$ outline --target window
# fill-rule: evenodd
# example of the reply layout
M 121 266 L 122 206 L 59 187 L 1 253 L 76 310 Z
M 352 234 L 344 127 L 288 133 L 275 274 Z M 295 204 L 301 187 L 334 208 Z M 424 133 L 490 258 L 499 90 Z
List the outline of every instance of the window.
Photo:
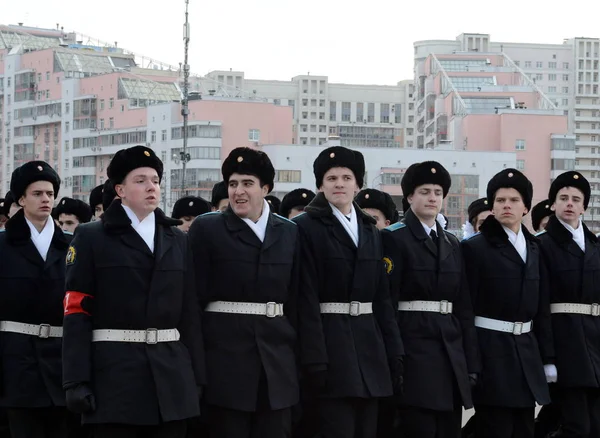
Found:
M 563 62 L 563 69 L 569 69 L 569 63 L 567 62 Z
M 350 121 L 351 115 L 351 102 L 342 102 L 342 121 Z
M 46 80 L 49 81 L 50 79 L 50 73 L 48 70 L 46 73 Z
M 273 105 L 281 105 L 281 100 L 279 99 L 274 99 L 273 103 L 275 104 Z
M 520 66 L 520 61 L 514 61 L 514 62 L 516 66 Z
M 301 183 L 301 170 L 277 170 L 274 181 L 277 182 Z
M 556 81 L 557 77 L 557 75 L 555 74 L 549 74 L 548 77 L 549 80 L 552 81 Z
M 594 142 L 596 141 L 596 135 L 591 135 L 591 141 Z
M 105 129 L 105 121 L 102 117 L 100 120 L 100 128 L 101 130 Z
M 538 62 L 540 61 L 536 62 L 536 68 L 543 68 L 543 62 Z
M 167 131 L 166 129 L 161 131 L 161 140 L 162 142 L 166 142 L 167 140 Z
M 531 68 L 531 61 L 525 61 L 525 68 Z
M 66 103 L 65 106 L 65 113 L 68 114 L 70 113 L 70 103 Z
M 50 97 L 50 90 L 46 90 L 46 98 L 49 99 Z
M 102 99 L 100 101 L 100 110 L 104 110 L 105 106 L 105 101 L 106 100 Z
M 564 106 L 568 106 L 568 102 L 569 103 L 567 98 L 563 98 L 562 101 L 562 105 Z
M 401 104 L 395 104 L 394 109 L 395 118 L 394 122 L 397 123 L 401 123 L 402 121 L 402 117 L 401 119 L 402 114 L 401 109 Z
M 414 116 L 410 115 L 408 118 L 408 122 L 411 123 L 415 122 L 414 121 Z
M 374 122 L 375 104 L 373 103 L 368 103 L 368 111 L 367 120 L 369 123 L 373 123 Z
M 125 112 L 124 111 L 125 106 L 123 105 L 121 105 L 120 110 L 121 113 Z
M 569 75 L 563 75 L 563 81 L 568 81 L 569 79 Z
M 389 123 L 389 119 L 390 105 L 388 104 L 382 104 L 384 103 L 380 104 L 380 119 L 382 123 Z
M 525 149 L 525 145 L 526 143 L 524 139 L 517 139 L 515 142 L 515 150 L 520 151 L 526 150 Z
M 580 110 L 576 110 L 576 114 L 575 114 L 578 118 L 580 115 Z M 578 104 L 580 103 L 579 101 Z
M 69 132 L 70 126 L 70 124 L 67 120 L 67 122 L 65 122 L 65 132 Z
M 113 129 L 114 127 L 114 118 L 112 117 L 110 118 L 109 119 L 109 129 Z
M 551 93 L 556 93 L 556 86 L 549 86 L 548 88 L 548 92 Z
M 556 69 L 557 67 L 557 63 L 555 62 L 549 62 L 548 64 L 548 68 L 551 69 Z
M 155 143 L 156 141 L 156 131 L 152 131 L 151 134 L 151 143 Z
M 114 98 L 110 98 L 109 101 L 109 109 L 112 109 L 114 106 Z
M 569 93 L 569 87 L 562 87 L 562 93 L 567 94 Z
M 260 130 L 256 129 L 250 129 L 249 131 L 248 140 L 257 142 L 260 141 Z
M 337 106 L 336 102 L 332 101 L 330 103 L 330 121 L 336 121 L 336 106 Z
M 364 118 L 364 103 L 360 102 L 359 101 L 356 105 L 356 122 L 361 123 L 363 122 Z
M 516 160 L 516 166 L 517 170 L 524 170 L 525 168 L 525 160 L 519 159 L 520 160 Z

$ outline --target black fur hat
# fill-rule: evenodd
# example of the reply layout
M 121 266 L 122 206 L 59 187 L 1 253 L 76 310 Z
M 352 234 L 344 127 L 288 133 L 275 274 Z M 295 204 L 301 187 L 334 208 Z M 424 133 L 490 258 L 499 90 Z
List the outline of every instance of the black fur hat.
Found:
M 226 181 L 221 181 L 214 185 L 212 190 L 211 199 L 211 203 L 214 208 L 217 208 L 220 201 L 224 199 L 228 199 L 228 187 Z
M 104 185 L 101 184 L 93 189 L 90 193 L 89 200 L 89 204 L 93 211 L 97 205 L 102 204 L 102 194 L 104 186 Z
M 43 161 L 31 161 L 24 164 L 13 171 L 10 184 L 10 190 L 12 193 L 16 203 L 24 195 L 27 188 L 30 184 L 39 181 L 48 181 L 53 185 L 54 193 L 54 197 L 57 197 L 60 187 L 60 178 L 54 169 L 47 163 Z
M 76 216 L 79 220 L 80 223 L 86 223 L 90 221 L 92 216 L 92 211 L 89 205 L 83 201 L 65 197 L 57 204 L 55 211 L 55 216 L 58 220 L 60 214 L 70 214 Z
M 481 198 L 472 202 L 468 207 L 468 220 L 471 224 L 473 221 L 480 213 L 491 210 L 491 206 L 486 198 Z
M 565 187 L 574 187 L 581 191 L 584 196 L 584 208 L 587 209 L 589 203 L 591 192 L 590 184 L 582 174 L 576 171 L 568 171 L 559 175 L 551 184 L 548 197 L 552 205 L 556 200 L 556 196 L 561 189 Z
M 313 165 L 313 169 L 316 181 L 316 187 L 320 188 L 323 182 L 323 178 L 326 172 L 335 167 L 342 167 L 350 169 L 353 173 L 356 179 L 359 189 L 364 185 L 365 163 L 363 154 L 354 150 L 339 146 L 333 146 L 322 151 L 315 160 Z
M 271 213 L 279 214 L 281 204 L 281 200 L 275 196 L 273 195 L 269 195 L 265 197 L 265 199 L 269 205 Z
M 521 195 L 527 210 L 530 210 L 533 196 L 533 187 L 531 182 L 523 173 L 516 169 L 509 168 L 501 171 L 494 176 L 488 183 L 486 192 L 489 206 L 493 207 L 496 192 L 502 188 L 512 188 L 518 191 Z
M 546 217 L 554 214 L 554 212 L 551 208 L 553 202 L 550 201 L 550 198 L 539 203 L 534 206 L 531 212 L 532 226 L 535 231 L 541 231 L 540 228 L 541 221 Z
M 248 175 L 252 175 L 256 177 L 260 180 L 261 184 L 269 186 L 269 192 L 273 191 L 275 174 L 275 170 L 271 161 L 267 154 L 261 151 L 245 147 L 240 147 L 231 151 L 229 155 L 224 161 L 222 167 L 222 172 L 225 183 L 228 183 L 230 178 L 233 173 Z
M 160 180 L 162 180 L 163 170 L 163 163 L 156 155 L 153 150 L 144 146 L 135 146 L 130 148 L 119 150 L 114 156 L 107 169 L 108 178 L 112 181 L 114 185 L 121 184 L 127 175 L 134 170 L 143 167 L 147 167 L 155 169 Z
M 355 198 L 355 201 L 361 209 L 368 208 L 378 209 L 384 214 L 385 218 L 391 222 L 396 218 L 397 214 L 396 206 L 391 196 L 387 193 L 374 189 L 365 189 L 359 192 Z
M 301 188 L 293 190 L 284 196 L 279 210 L 282 217 L 288 218 L 290 213 L 293 208 L 298 207 L 305 207 L 316 197 L 315 193 L 310 190 Z
M 422 185 L 429 184 L 435 184 L 441 186 L 443 191 L 443 197 L 445 198 L 449 191 L 451 184 L 451 178 L 449 172 L 439 163 L 435 161 L 426 161 L 424 162 L 412 164 L 406 171 L 401 181 L 401 185 L 404 198 L 406 199 L 413 194 L 416 188 Z
M 196 217 L 203 214 L 210 212 L 212 210 L 211 205 L 209 202 L 199 197 L 193 196 L 188 196 L 179 199 L 175 204 L 173 210 L 171 217 L 174 219 L 180 219 L 186 216 Z

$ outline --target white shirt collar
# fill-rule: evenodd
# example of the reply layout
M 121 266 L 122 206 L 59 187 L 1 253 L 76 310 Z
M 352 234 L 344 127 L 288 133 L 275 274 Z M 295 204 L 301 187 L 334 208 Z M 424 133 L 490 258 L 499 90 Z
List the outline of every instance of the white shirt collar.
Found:
M 569 231 L 571 232 L 573 239 L 583 252 L 585 252 L 585 236 L 584 232 L 581 218 L 579 218 L 578 227 L 574 228 L 565 222 L 558 218 L 558 215 L 557 218 L 562 225 Z
M 432 230 L 437 234 L 437 229 L 435 221 L 433 227 L 430 227 L 426 224 L 422 222 L 421 223 L 427 235 L 430 236 Z
M 270 212 L 270 208 L 268 202 L 265 200 L 263 200 L 263 206 L 262 213 L 260 217 L 256 223 L 248 218 L 241 218 L 252 230 L 254 232 L 261 242 L 263 242 L 266 234 L 266 229 Z
M 522 230 L 522 225 L 520 226 L 518 234 L 503 225 L 502 226 L 508 237 L 509 241 L 514 247 L 521 257 L 524 263 L 526 262 L 527 256 L 527 249 L 526 240 L 524 234 Z
M 45 225 L 41 232 L 38 232 L 36 228 L 31 221 L 30 221 L 25 217 L 26 222 L 30 229 L 31 235 L 31 239 L 43 260 L 46 261 L 47 256 L 53 237 L 55 229 L 55 225 L 52 217 L 48 217 Z
M 141 221 L 138 218 L 131 208 L 123 204 L 121 204 L 126 213 L 130 220 L 132 228 L 137 232 L 147 245 L 151 252 L 154 253 L 155 222 L 155 215 L 153 211 Z
M 345 215 L 336 207 L 333 204 L 329 203 L 334 215 L 338 220 L 346 231 L 356 246 L 358 247 L 359 239 L 358 224 L 357 215 L 353 203 L 351 206 L 350 220 L 348 220 L 348 216 Z

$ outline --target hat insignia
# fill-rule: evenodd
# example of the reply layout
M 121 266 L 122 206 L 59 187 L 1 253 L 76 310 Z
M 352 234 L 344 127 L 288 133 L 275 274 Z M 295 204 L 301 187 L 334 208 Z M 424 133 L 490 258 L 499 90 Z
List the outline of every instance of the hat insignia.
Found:
M 548 203 L 547 205 L 546 203 L 545 208 L 548 209 L 549 207 Z
M 3 207 L 4 206 L 4 202 L 0 202 L 0 207 Z
M 148 151 L 144 151 L 144 155 L 148 157 L 150 157 L 150 153 Z
M 305 198 L 307 198 L 307 194 L 306 193 L 302 193 L 302 197 Z
M 335 157 L 335 153 L 333 152 L 332 153 L 331 152 L 329 156 L 331 157 L 329 158 L 334 158 Z
M 487 205 L 488 203 L 487 198 L 485 201 L 484 199 L 484 204 Z
M 65 205 L 66 204 L 66 200 L 63 200 L 62 203 L 62 205 Z
M 241 163 L 242 162 L 244 158 L 242 156 L 238 156 L 237 161 L 237 162 Z
M 190 201 L 188 205 L 191 207 L 195 204 L 194 203 L 193 201 Z
M 435 168 L 431 168 L 431 173 L 435 174 L 437 171 Z
M 575 174 L 574 176 L 573 174 L 573 178 L 576 180 L 579 179 L 579 175 Z
M 365 199 L 369 199 L 370 195 L 368 193 L 366 194 L 365 195 Z
M 41 166 L 37 166 L 37 168 L 39 171 L 43 171 L 43 167 Z
M 511 171 L 508 175 L 509 178 L 512 178 L 514 175 Z

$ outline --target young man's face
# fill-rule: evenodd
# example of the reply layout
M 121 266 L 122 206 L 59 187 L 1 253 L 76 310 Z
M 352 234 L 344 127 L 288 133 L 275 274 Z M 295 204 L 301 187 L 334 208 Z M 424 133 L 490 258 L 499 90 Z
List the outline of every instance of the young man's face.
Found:
M 574 228 L 577 228 L 580 216 L 584 213 L 584 194 L 579 189 L 572 187 L 564 187 L 558 191 L 555 201 L 554 200 L 553 208 L 557 217 Z
M 60 213 L 58 220 L 58 225 L 62 230 L 67 232 L 74 233 L 76 228 L 81 223 L 76 215 L 70 214 Z
M 291 219 L 303 213 L 305 209 L 305 206 L 294 206 L 290 211 L 288 215 L 288 219 L 292 220 Z
M 501 188 L 496 192 L 492 211 L 496 219 L 503 225 L 508 228 L 513 229 L 517 227 L 517 225 L 521 223 L 523 216 L 527 214 L 528 211 L 523 201 L 521 194 L 515 188 Z
M 261 182 L 256 176 L 250 175 L 244 175 L 235 173 L 230 176 L 228 184 L 228 190 L 229 202 L 235 214 L 241 218 L 247 218 L 255 222 L 260 218 L 264 204 L 264 198 L 268 193 L 269 189 L 268 185 L 261 186 Z
M 343 167 L 335 167 L 328 170 L 324 175 L 321 187 L 319 189 L 324 195 L 328 202 L 329 202 L 339 209 L 344 209 L 351 205 L 354 198 L 359 189 L 357 183 L 354 173 L 350 169 Z
M 429 221 L 435 219 L 441 210 L 443 201 L 443 189 L 440 185 L 434 184 L 427 184 L 416 187 L 412 194 L 407 197 L 410 207 L 413 212 L 421 221 L 425 220 Z
M 51 214 L 53 205 L 55 198 L 54 188 L 51 182 L 45 181 L 38 181 L 29 185 L 26 190 L 24 195 L 19 199 L 19 203 L 22 207 L 27 218 L 39 221 L 45 221 Z
M 479 232 L 481 226 L 487 217 L 493 213 L 490 211 L 485 211 L 480 213 L 479 213 L 473 222 L 474 222 L 473 227 L 475 231 L 475 232 Z
M 194 216 L 184 216 L 180 218 L 179 218 L 183 223 L 177 227 L 179 228 L 179 229 L 186 233 L 188 232 L 191 225 L 195 218 Z
M 229 199 L 224 199 L 220 200 L 217 206 L 216 211 L 222 212 L 226 211 L 229 205 Z
M 131 208 L 137 215 L 146 216 L 151 213 L 158 207 L 160 200 L 160 180 L 155 169 L 148 167 L 133 169 L 121 184 L 117 184 L 115 187 L 118 197 L 122 199 L 123 204 Z
M 94 214 L 92 218 L 92 221 L 96 221 L 99 220 L 104 211 L 103 206 L 102 204 L 99 204 L 94 207 Z
M 390 225 L 390 221 L 386 219 L 385 215 L 383 214 L 381 210 L 373 208 L 364 208 L 363 211 L 364 211 L 371 216 L 376 220 L 376 226 L 380 231 Z

